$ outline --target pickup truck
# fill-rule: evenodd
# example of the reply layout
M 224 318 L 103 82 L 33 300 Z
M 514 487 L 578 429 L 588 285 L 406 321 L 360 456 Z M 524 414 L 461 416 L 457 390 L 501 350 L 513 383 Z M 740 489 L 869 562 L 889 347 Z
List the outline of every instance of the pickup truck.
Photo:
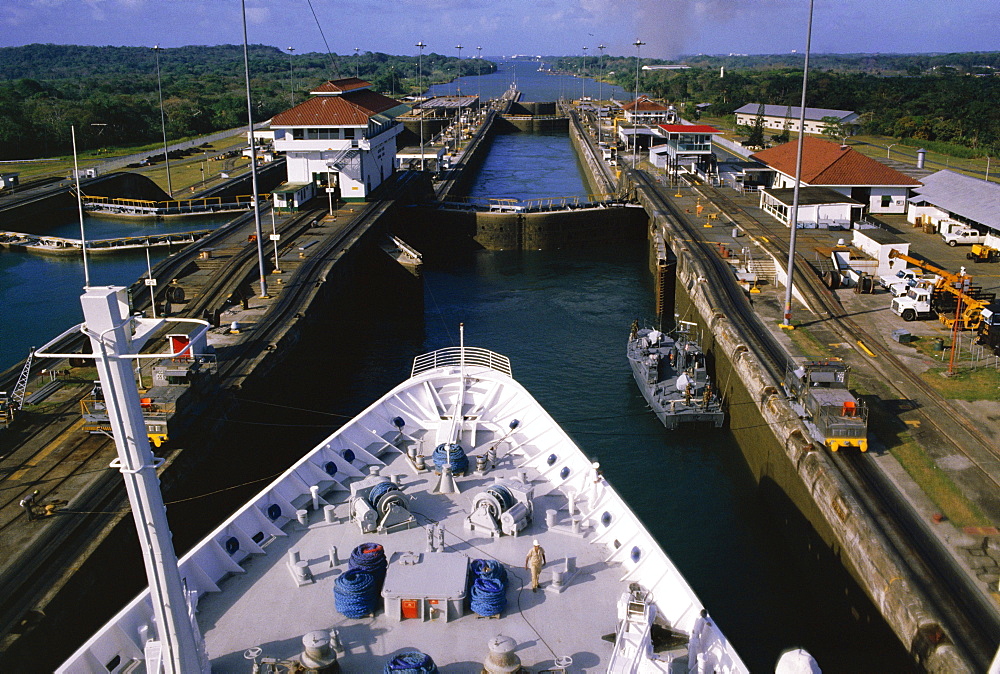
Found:
M 936 280 L 936 275 L 923 273 L 918 269 L 911 269 L 902 269 L 893 274 L 883 275 L 879 277 L 879 285 L 889 291 L 895 297 L 906 295 L 909 288 L 918 284 L 922 281 L 928 281 L 932 282 Z
M 959 244 L 981 244 L 985 243 L 986 235 L 972 228 L 957 228 L 948 233 L 942 233 L 942 237 L 948 245 L 953 247 Z

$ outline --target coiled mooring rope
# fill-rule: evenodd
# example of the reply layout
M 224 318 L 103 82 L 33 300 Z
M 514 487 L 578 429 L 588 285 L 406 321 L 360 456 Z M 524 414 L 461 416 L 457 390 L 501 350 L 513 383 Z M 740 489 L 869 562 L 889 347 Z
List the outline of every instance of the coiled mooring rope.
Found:
M 435 674 L 439 671 L 431 657 L 421 652 L 414 651 L 402 653 L 396 656 L 386 664 L 383 673 L 386 674 Z
M 360 618 L 374 613 L 377 609 L 381 598 L 376 580 L 372 573 L 359 569 L 350 569 L 337 577 L 334 586 L 335 609 L 347 618 Z
M 498 579 L 481 577 L 475 580 L 472 586 L 470 608 L 480 616 L 488 617 L 500 614 L 506 606 L 506 584 Z
M 436 472 L 441 472 L 445 463 L 449 463 L 453 475 L 463 475 L 468 471 L 469 465 L 469 461 L 461 445 L 454 443 L 450 443 L 450 464 L 448 455 L 449 451 L 447 443 L 442 443 L 436 447 L 432 454 L 432 458 Z

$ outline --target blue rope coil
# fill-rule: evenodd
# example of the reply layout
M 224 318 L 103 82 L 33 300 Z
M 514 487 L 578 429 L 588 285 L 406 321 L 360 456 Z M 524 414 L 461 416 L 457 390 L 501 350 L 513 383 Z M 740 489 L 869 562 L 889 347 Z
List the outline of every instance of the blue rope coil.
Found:
M 379 499 L 385 494 L 392 491 L 400 491 L 396 485 L 389 481 L 380 483 L 371 488 L 368 499 L 373 507 L 377 508 Z
M 451 470 L 454 475 L 463 475 L 468 471 L 469 465 L 469 461 L 461 445 L 453 443 L 450 446 L 450 464 Z M 441 472 L 446 462 L 448 462 L 448 447 L 447 443 L 443 443 L 436 448 L 432 454 L 432 458 L 436 472 Z
M 506 606 L 506 584 L 497 579 L 489 578 L 477 578 L 472 586 L 470 607 L 477 614 L 484 617 L 488 617 L 500 614 Z
M 473 576 L 472 581 L 479 578 L 484 578 L 495 579 L 506 585 L 508 577 L 505 566 L 500 562 L 495 560 L 475 559 L 470 562 L 470 567 Z
M 402 653 L 394 657 L 390 662 L 386 664 L 383 673 L 386 674 L 435 674 L 439 671 L 431 657 L 421 652 L 415 651 Z
M 337 577 L 334 586 L 335 609 L 347 618 L 360 618 L 375 613 L 379 605 L 381 597 L 376 579 L 372 573 L 358 569 L 350 569 Z
M 377 591 L 381 591 L 385 578 L 388 564 L 383 546 L 373 542 L 364 542 L 352 550 L 348 566 L 349 570 L 362 570 L 371 574 L 375 579 L 377 586 Z

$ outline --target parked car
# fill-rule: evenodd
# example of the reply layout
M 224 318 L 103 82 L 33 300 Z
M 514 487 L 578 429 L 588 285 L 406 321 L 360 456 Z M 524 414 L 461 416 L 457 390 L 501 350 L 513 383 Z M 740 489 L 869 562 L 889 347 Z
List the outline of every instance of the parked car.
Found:
M 942 233 L 942 237 L 948 245 L 953 247 L 960 244 L 981 244 L 985 243 L 986 235 L 973 228 L 963 228 L 955 229 L 948 233 Z

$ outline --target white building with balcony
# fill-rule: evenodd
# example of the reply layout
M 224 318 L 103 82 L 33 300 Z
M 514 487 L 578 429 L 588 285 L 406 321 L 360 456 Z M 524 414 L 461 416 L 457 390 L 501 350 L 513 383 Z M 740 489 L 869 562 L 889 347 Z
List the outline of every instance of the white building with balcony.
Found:
M 275 116 L 271 122 L 275 150 L 286 153 L 288 181 L 274 191 L 275 208 L 297 208 L 317 194 L 317 190 L 332 190 L 335 197 L 348 201 L 362 201 L 393 172 L 396 152 L 395 138 L 403 129 L 395 118 L 409 109 L 395 100 L 372 91 L 370 83 L 356 78 L 347 78 L 327 82 L 310 92 L 313 97 L 298 105 Z
M 653 145 L 650 149 L 650 162 L 658 168 L 670 168 L 678 171 L 682 166 L 693 172 L 693 166 L 710 160 L 713 154 L 712 143 L 714 134 L 720 133 L 718 129 L 705 125 L 660 124 L 657 128 L 665 142 Z

